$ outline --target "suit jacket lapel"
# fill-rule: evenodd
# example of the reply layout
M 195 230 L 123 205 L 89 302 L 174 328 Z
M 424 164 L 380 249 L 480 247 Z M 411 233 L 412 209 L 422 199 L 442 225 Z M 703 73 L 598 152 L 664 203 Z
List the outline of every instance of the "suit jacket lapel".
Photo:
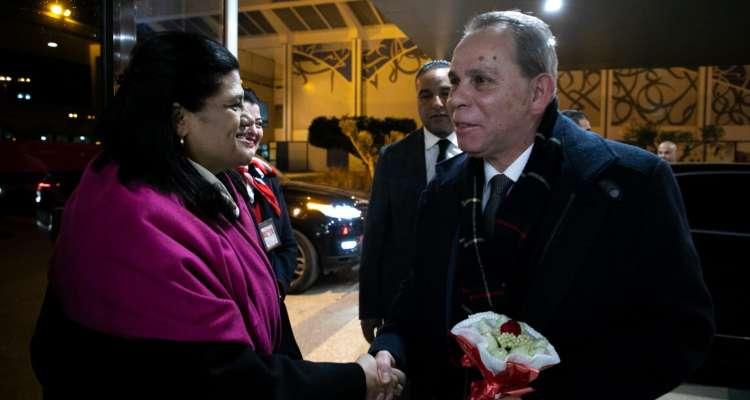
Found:
M 539 251 L 536 264 L 531 266 L 529 288 L 526 303 L 526 319 L 537 329 L 543 332 L 550 315 L 553 315 L 568 293 L 571 282 L 577 274 L 579 266 L 585 261 L 585 257 L 599 232 L 609 203 L 596 198 L 595 193 L 582 193 L 570 190 L 564 190 L 555 195 L 553 209 L 557 211 L 552 214 L 558 218 L 549 218 L 544 224 L 546 236 Z M 576 216 L 574 221 L 570 216 Z
M 610 203 L 596 183 L 601 177 L 602 172 L 618 158 L 609 149 L 602 139 L 583 135 L 578 128 L 559 117 L 554 129 L 555 135 L 562 143 L 564 154 L 563 176 L 550 204 L 549 212 L 542 225 L 542 233 L 544 238 L 540 243 L 535 264 L 531 266 L 529 288 L 525 312 L 528 322 L 541 331 L 569 292 L 570 284 L 589 251 L 591 245 L 595 242 Z
M 410 144 L 410 162 L 411 166 L 410 171 L 415 172 L 410 174 L 414 179 L 415 187 L 424 188 L 426 184 L 426 170 L 425 153 L 424 132 L 422 127 L 412 134 L 413 138 Z

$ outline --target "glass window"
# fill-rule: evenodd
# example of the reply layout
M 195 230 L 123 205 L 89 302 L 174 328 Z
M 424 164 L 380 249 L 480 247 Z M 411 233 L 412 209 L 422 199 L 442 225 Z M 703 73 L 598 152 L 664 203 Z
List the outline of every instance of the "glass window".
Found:
M 0 211 L 14 215 L 32 215 L 36 185 L 49 173 L 82 170 L 98 149 L 95 129 L 97 116 L 104 103 L 103 67 L 101 37 L 102 13 L 99 0 L 24 1 L 18 0 L 3 0 L 0 4 L 0 192 Z
M 114 73 L 115 77 L 122 73 L 129 60 L 129 54 L 136 42 L 143 39 L 156 32 L 169 31 L 177 31 L 199 33 L 222 43 L 223 31 L 223 0 L 208 0 L 204 1 L 186 0 L 115 0 L 113 48 L 114 48 Z

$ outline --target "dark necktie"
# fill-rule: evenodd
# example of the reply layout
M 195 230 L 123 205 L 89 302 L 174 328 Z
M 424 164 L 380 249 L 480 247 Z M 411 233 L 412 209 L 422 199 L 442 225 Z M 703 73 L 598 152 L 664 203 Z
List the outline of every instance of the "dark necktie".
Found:
M 485 231 L 488 237 L 492 236 L 494 232 L 496 215 L 498 209 L 513 181 L 504 174 L 499 174 L 492 177 L 490 181 L 490 195 L 484 211 L 484 219 Z
M 436 163 L 438 163 L 446 159 L 447 154 L 447 150 L 451 142 L 447 139 L 441 139 L 438 141 L 439 151 L 438 157 Z

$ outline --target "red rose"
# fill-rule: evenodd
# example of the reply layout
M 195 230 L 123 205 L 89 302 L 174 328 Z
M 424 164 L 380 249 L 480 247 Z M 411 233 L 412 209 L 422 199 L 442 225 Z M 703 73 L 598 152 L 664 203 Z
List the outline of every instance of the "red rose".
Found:
M 499 329 L 500 333 L 509 333 L 514 335 L 517 336 L 521 335 L 522 331 L 522 329 L 520 325 L 517 321 L 513 320 L 508 320 L 508 321 L 502 324 Z

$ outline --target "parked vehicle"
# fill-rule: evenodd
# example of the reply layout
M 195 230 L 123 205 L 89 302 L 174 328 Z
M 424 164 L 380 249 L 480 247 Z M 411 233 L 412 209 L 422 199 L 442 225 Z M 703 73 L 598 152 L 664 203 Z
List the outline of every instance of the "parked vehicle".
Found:
M 750 296 L 747 291 L 750 280 L 750 263 L 746 250 L 750 249 L 750 202 L 747 195 L 741 195 L 750 185 L 750 164 L 687 164 L 673 164 L 673 169 L 683 195 L 693 239 L 702 262 L 704 278 L 714 301 L 717 332 L 710 355 L 705 364 L 691 380 L 699 383 L 743 389 L 750 389 L 746 362 L 750 357 L 750 319 L 747 314 L 750 309 Z
M 312 286 L 321 274 L 327 274 L 340 269 L 351 269 L 359 264 L 364 220 L 368 202 L 364 193 L 336 188 L 293 181 L 280 174 L 282 186 L 299 252 L 293 280 L 290 286 L 290 293 L 300 293 Z M 80 172 L 49 175 L 37 183 L 35 201 L 36 224 L 42 230 L 50 234 L 53 240 L 57 235 L 65 202 L 70 195 L 80 179 Z
M 362 237 L 364 229 L 364 219 L 368 204 L 365 194 L 337 188 L 283 179 L 282 186 L 287 204 L 294 234 L 299 250 L 297 267 L 289 292 L 298 293 L 310 287 L 317 279 L 321 273 L 328 273 L 342 269 L 350 269 L 360 263 Z

